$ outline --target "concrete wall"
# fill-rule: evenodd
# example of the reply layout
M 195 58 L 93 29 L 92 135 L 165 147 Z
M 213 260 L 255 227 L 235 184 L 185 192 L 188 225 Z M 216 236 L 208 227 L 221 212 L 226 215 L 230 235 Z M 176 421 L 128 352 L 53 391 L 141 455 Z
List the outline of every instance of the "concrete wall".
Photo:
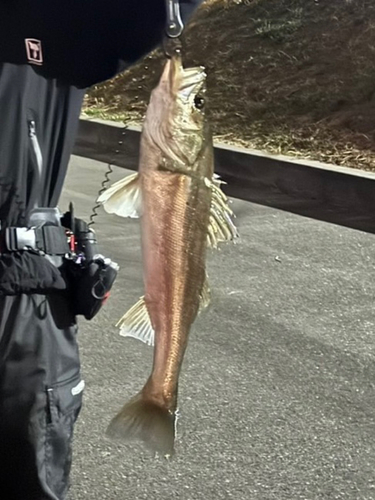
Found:
M 245 149 L 231 147 L 221 144 L 215 144 L 215 170 L 227 184 L 224 188 L 228 195 L 250 201 L 333 223 L 373 233 L 375 232 L 375 175 L 364 171 L 332 166 L 308 161 L 298 162 L 282 156 L 269 156 L 257 151 L 249 151 Z M 124 128 L 121 124 L 96 120 L 81 120 L 74 154 L 87 157 L 137 171 L 138 161 L 140 131 L 139 127 Z

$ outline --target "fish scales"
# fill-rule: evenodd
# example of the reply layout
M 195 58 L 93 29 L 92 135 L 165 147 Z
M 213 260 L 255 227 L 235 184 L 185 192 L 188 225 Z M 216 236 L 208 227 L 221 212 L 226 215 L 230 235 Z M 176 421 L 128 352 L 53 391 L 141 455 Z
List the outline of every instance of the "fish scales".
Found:
M 149 196 L 145 196 L 145 212 L 142 233 L 147 235 L 148 245 L 142 245 L 145 249 L 145 301 L 156 336 L 155 341 L 154 369 L 152 377 L 154 382 L 164 387 L 163 392 L 166 406 L 173 412 L 176 408 L 176 401 L 172 394 L 176 395 L 178 373 L 187 342 L 190 327 L 196 316 L 199 306 L 199 298 L 205 278 L 205 265 L 206 235 L 209 213 L 209 195 L 205 193 L 208 189 L 202 180 L 195 180 L 179 174 L 157 173 L 149 176 L 145 182 L 144 192 L 150 189 Z M 173 198 L 173 215 L 170 206 L 164 200 Z M 167 175 L 170 179 L 158 181 L 157 177 Z M 159 181 L 164 188 L 154 190 Z
M 127 217 L 141 215 L 142 253 L 145 294 L 119 321 L 120 333 L 125 336 L 132 336 L 154 346 L 153 366 L 149 377 L 142 390 L 126 404 L 109 425 L 108 434 L 112 437 L 122 439 L 141 439 L 151 449 L 167 455 L 174 453 L 175 430 L 179 375 L 188 340 L 189 331 L 199 311 L 208 305 L 209 295 L 206 273 L 206 253 L 209 246 L 216 247 L 219 242 L 237 238 L 237 231 L 231 220 L 232 213 L 226 197 L 220 188 L 220 181 L 214 177 L 214 163 L 212 138 L 206 116 L 204 102 L 206 76 L 203 67 L 183 69 L 180 56 L 176 55 L 167 62 L 158 86 L 152 92 L 142 131 L 139 172 L 111 186 L 99 199 L 108 212 Z

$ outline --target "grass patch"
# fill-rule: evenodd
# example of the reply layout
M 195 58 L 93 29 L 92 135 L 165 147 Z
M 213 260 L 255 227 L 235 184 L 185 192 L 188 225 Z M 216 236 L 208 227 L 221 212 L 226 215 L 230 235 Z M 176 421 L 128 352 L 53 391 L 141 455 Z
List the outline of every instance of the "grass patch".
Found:
M 373 0 L 318 0 L 211 0 L 205 2 L 193 19 L 185 33 L 185 65 L 203 65 L 207 68 L 210 116 L 215 136 L 226 142 L 302 158 L 307 158 L 367 170 L 375 170 L 375 5 Z M 103 84 L 93 87 L 86 96 L 85 111 L 88 115 L 120 121 L 130 119 L 140 122 L 144 115 L 151 90 L 157 83 L 165 60 L 161 51 L 155 51 L 126 72 Z

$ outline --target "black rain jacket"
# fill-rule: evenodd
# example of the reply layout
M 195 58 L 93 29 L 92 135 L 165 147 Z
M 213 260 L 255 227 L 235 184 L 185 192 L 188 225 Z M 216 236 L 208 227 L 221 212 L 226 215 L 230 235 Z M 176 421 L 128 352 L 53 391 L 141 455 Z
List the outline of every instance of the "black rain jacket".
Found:
M 56 78 L 62 83 L 85 88 L 112 77 L 153 49 L 162 39 L 166 23 L 165 0 L 0 0 L 0 62 L 8 62 L 16 64 L 31 64 L 36 72 L 48 78 Z M 180 0 L 182 15 L 185 20 L 203 0 Z

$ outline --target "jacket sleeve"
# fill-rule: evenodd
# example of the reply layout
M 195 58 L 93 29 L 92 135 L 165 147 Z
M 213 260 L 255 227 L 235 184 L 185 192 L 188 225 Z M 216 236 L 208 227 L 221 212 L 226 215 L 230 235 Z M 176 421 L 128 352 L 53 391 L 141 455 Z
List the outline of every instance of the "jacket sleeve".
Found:
M 113 77 L 124 65 L 129 66 L 154 48 L 162 41 L 166 23 L 166 0 L 32 0 L 16 0 L 8 1 L 0 0 L 0 62 L 31 65 L 37 73 L 47 78 L 53 78 L 63 83 L 81 88 L 85 88 Z M 183 19 L 186 21 L 202 0 L 180 0 Z

